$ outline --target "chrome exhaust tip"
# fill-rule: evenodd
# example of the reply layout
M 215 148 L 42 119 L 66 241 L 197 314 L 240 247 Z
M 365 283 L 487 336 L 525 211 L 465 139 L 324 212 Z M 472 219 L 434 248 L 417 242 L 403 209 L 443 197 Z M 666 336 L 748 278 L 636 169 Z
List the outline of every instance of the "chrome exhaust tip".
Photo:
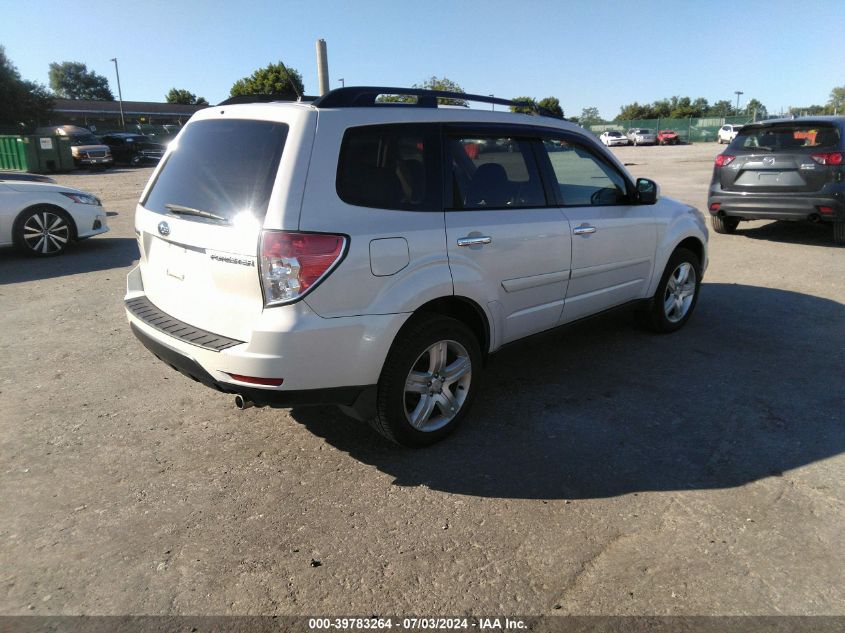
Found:
M 236 394 L 235 397 L 235 404 L 236 408 L 240 410 L 244 410 L 252 407 L 255 405 L 252 401 L 245 398 L 240 394 Z

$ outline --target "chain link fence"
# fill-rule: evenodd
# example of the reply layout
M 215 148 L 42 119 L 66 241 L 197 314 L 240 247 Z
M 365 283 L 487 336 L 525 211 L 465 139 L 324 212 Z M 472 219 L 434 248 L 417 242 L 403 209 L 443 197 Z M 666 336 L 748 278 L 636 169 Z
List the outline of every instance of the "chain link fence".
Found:
M 715 142 L 719 128 L 726 124 L 733 124 L 742 125 L 752 122 L 752 116 L 732 116 L 728 117 L 683 118 L 683 119 L 670 118 L 638 119 L 608 122 L 590 125 L 588 129 L 598 135 L 607 130 L 615 130 L 624 133 L 633 128 L 647 128 L 656 131 L 667 129 L 675 131 L 683 142 L 687 143 L 698 142 Z

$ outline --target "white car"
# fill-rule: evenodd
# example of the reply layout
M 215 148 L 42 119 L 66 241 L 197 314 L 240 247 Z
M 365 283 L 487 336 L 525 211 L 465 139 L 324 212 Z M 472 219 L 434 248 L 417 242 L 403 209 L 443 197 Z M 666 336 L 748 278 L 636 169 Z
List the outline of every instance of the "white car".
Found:
M 54 256 L 62 253 L 71 242 L 94 236 L 108 231 L 107 214 L 98 198 L 86 192 L 49 182 L 23 178 L 18 175 L 5 176 L 0 172 L 0 246 L 15 245 L 31 255 L 40 256 Z
M 452 93 L 414 89 L 347 87 L 332 91 L 311 103 L 224 104 L 197 112 L 170 146 L 142 194 L 134 217 L 141 261 L 128 275 L 125 308 L 133 334 L 163 362 L 209 387 L 233 394 L 236 407 L 336 404 L 395 442 L 416 447 L 440 440 L 464 419 L 478 390 L 486 357 L 508 343 L 635 301 L 654 330 L 667 333 L 680 329 L 692 315 L 707 262 L 708 231 L 700 211 L 660 195 L 655 181 L 631 178 L 624 166 L 586 130 L 562 119 L 482 109 L 439 108 L 437 98 L 455 98 Z M 386 108 L 376 101 L 380 94 L 417 95 L 417 104 Z M 463 99 L 512 106 L 501 99 L 461 94 Z
M 739 131 L 744 126 L 740 125 L 726 124 L 720 128 L 717 134 L 717 142 L 720 144 L 727 144 L 733 141 Z
M 600 140 L 605 146 L 628 145 L 629 141 L 627 137 L 620 132 L 615 130 L 607 130 L 600 135 Z
M 626 134 L 627 138 L 631 144 L 635 146 L 640 145 L 652 145 L 656 144 L 656 135 L 655 131 L 647 128 L 630 128 Z

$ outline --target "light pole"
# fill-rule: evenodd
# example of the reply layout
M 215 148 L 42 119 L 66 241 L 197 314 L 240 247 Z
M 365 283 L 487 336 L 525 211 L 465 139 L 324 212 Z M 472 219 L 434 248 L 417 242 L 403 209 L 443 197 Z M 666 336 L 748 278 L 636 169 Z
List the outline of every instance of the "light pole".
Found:
M 342 88 L 345 88 L 345 82 L 344 78 L 339 78 L 338 80 L 341 84 Z
M 733 92 L 737 95 L 737 102 L 736 109 L 737 115 L 739 112 L 739 104 L 740 96 L 744 94 L 744 92 L 742 91 L 737 90 Z
M 118 66 L 118 62 L 117 58 L 111 58 L 110 61 L 114 62 L 116 73 L 118 87 L 119 97 L 119 103 L 121 119 L 122 130 L 125 132 L 126 131 L 124 114 L 122 99 L 122 94 L 120 82 Z
M 495 111 L 495 103 L 492 103 L 491 106 L 491 110 L 494 111 Z M 487 95 L 493 98 L 495 97 L 495 95 L 491 93 L 491 94 Z

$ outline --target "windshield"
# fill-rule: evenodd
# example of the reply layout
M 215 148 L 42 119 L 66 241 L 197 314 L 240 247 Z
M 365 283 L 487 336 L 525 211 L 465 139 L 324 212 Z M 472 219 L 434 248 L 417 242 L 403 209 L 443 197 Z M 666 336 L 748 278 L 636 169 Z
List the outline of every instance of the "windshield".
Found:
M 70 137 L 72 146 L 95 145 L 102 145 L 101 141 L 97 137 L 92 134 L 82 134 L 80 135 L 74 135 Z
M 613 137 L 620 137 L 623 135 L 619 132 L 615 131 L 611 131 L 607 132 L 607 135 Z
M 817 149 L 826 148 L 836 148 L 839 144 L 839 131 L 835 126 L 815 123 L 790 123 L 761 127 L 740 129 L 735 140 L 731 143 L 731 147 L 737 149 L 762 149 L 775 152 L 780 151 L 787 151 L 805 148 Z
M 143 205 L 149 210 L 166 214 L 176 207 L 188 208 L 212 214 L 230 220 L 242 212 L 250 212 L 260 220 L 264 218 L 288 131 L 287 124 L 268 121 L 231 120 L 203 120 L 189 124 L 183 131 L 176 148 L 169 156 Z

